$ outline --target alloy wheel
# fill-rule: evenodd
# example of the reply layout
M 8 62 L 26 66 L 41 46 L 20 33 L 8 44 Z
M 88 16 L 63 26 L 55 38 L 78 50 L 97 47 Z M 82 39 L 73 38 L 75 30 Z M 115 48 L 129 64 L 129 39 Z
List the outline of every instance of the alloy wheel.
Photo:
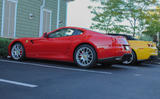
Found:
M 89 66 L 92 62 L 94 58 L 94 57 L 93 53 L 91 49 L 87 47 L 81 47 L 81 48 L 77 50 L 76 57 L 77 63 L 82 66 L 85 67 L 85 66 Z
M 23 55 L 23 50 L 24 52 L 23 47 L 20 43 L 15 43 L 17 44 L 14 44 L 11 50 L 11 54 L 13 59 L 16 60 L 20 60 L 21 59 Z

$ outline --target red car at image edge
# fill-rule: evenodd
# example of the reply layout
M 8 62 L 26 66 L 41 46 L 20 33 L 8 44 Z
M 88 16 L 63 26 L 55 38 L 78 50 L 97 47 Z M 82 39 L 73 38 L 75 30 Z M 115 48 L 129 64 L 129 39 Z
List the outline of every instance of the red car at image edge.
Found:
M 8 47 L 9 55 L 12 59 L 17 60 L 22 60 L 25 58 L 29 58 L 42 59 L 51 60 L 62 61 L 73 62 L 77 64 L 79 66 L 83 68 L 90 68 L 96 65 L 96 63 L 101 63 L 106 66 L 112 64 L 116 61 L 123 61 L 129 59 L 131 56 L 131 49 L 127 41 L 124 37 L 118 36 L 116 37 L 108 35 L 103 34 L 89 30 L 83 28 L 73 27 L 63 27 L 47 33 L 44 33 L 42 37 L 30 38 L 19 38 L 12 41 Z

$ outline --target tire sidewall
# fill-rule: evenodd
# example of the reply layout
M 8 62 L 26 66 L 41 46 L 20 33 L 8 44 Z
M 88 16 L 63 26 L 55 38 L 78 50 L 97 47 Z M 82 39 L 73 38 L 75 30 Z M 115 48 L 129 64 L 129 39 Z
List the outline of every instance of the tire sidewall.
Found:
M 129 64 L 136 64 L 137 62 L 137 58 L 136 54 L 132 49 L 133 61 Z
M 131 62 L 127 64 L 122 62 L 122 64 L 127 65 L 133 65 L 137 63 L 137 58 L 136 54 L 132 49 L 131 55 L 132 53 L 133 58 L 132 62 Z
M 14 60 L 20 61 L 24 60 L 25 56 L 25 49 L 23 45 L 22 44 L 18 42 L 19 43 L 14 43 L 11 48 L 11 58 Z M 12 49 L 14 45 L 15 45 L 18 44 L 22 46 L 22 55 L 20 59 L 14 59 L 12 55 Z
M 78 46 L 75 51 L 74 54 L 74 61 L 79 67 L 84 68 L 90 68 L 94 67 L 97 61 L 97 54 L 94 48 L 91 46 L 87 44 L 83 44 L 83 45 Z M 76 54 L 79 49 L 83 47 L 86 47 L 90 49 L 91 49 L 91 50 L 93 54 L 93 58 L 92 62 L 88 65 L 86 66 L 82 66 L 77 62 L 76 58 Z

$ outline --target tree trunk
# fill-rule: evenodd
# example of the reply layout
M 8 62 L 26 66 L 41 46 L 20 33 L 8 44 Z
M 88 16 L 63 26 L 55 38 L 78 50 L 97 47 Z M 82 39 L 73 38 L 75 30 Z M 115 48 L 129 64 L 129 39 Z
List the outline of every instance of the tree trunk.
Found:
M 135 32 L 136 22 L 136 18 L 134 18 L 134 22 L 133 33 L 133 37 L 135 37 L 135 36 L 136 32 L 135 34 L 136 30 Z
M 160 44 L 159 40 L 160 41 L 159 35 L 160 37 L 160 32 L 158 32 L 157 35 L 157 46 L 159 46 L 159 42 Z

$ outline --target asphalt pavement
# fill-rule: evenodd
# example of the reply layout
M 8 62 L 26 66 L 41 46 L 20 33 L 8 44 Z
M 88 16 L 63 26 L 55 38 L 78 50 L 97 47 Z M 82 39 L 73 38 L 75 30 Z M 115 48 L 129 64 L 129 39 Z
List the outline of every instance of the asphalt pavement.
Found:
M 140 65 L 134 66 L 119 65 L 119 64 L 114 65 L 110 68 L 104 67 L 99 66 L 92 69 L 85 69 L 77 68 L 75 64 L 70 63 L 58 62 L 47 61 L 41 60 L 26 60 L 22 62 L 16 62 L 18 61 L 0 59 L 0 99 L 160 99 L 160 60 L 155 63 L 149 64 L 144 63 Z

